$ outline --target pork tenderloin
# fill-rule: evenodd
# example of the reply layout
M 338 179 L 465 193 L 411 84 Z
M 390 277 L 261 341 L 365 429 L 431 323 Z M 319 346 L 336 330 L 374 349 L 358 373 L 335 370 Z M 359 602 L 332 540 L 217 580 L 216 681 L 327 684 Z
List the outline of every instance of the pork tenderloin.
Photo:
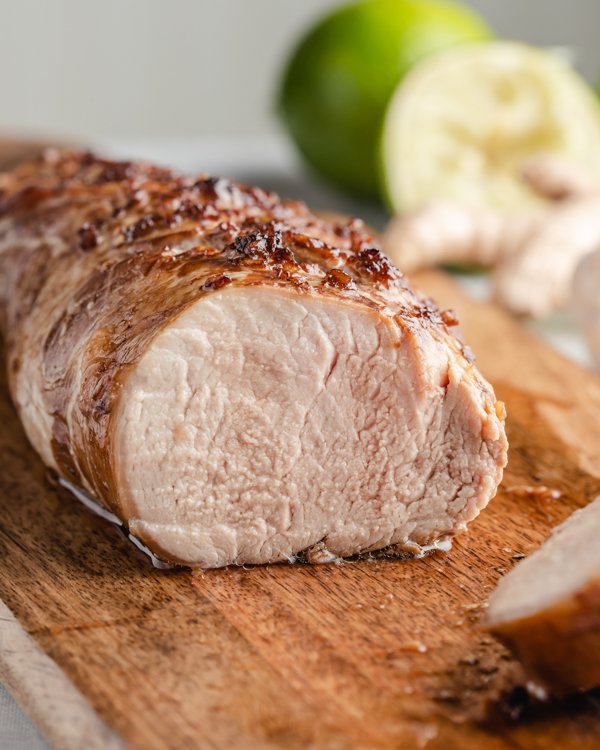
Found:
M 168 170 L 138 163 L 105 161 L 85 152 L 52 151 L 0 177 L 0 303 L 11 394 L 29 439 L 46 464 L 113 513 L 158 556 L 170 562 L 209 567 L 286 560 L 320 542 L 334 555 L 344 556 L 398 544 L 428 545 L 465 527 L 491 499 L 500 481 L 507 451 L 503 408 L 473 363 L 469 350 L 450 331 L 455 319 L 418 295 L 378 248 L 360 220 L 329 222 L 313 216 L 304 205 L 221 178 L 180 176 Z

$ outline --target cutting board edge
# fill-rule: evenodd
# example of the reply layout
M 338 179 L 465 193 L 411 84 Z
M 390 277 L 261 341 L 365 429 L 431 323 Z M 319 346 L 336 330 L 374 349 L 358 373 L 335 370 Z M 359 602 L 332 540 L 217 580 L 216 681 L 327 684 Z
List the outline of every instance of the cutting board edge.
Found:
M 4 685 L 44 738 L 51 746 L 63 750 L 79 750 L 83 747 L 93 750 L 124 750 L 127 746 L 105 723 L 62 670 L 41 648 L 20 624 L 6 604 L 0 598 L 0 679 Z

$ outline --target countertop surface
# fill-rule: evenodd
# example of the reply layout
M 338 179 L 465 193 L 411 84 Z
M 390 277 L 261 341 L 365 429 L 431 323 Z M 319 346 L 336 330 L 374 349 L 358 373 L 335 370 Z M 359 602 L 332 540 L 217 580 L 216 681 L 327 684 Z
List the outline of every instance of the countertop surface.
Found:
M 226 175 L 275 190 L 286 197 L 302 199 L 314 207 L 360 215 L 375 226 L 382 226 L 386 217 L 376 206 L 367 206 L 341 197 L 302 172 L 285 142 L 276 139 L 247 141 L 217 138 L 185 141 L 167 139 L 155 140 L 110 139 L 93 145 L 98 150 L 123 157 L 152 159 L 188 171 L 202 171 Z M 33 725 L 20 709 L 6 690 L 0 684 L 0 747 L 12 750 L 39 750 L 47 747 Z M 548 341 L 565 355 L 583 365 L 593 367 L 583 340 L 568 312 L 555 315 L 550 320 L 525 324 L 537 334 Z M 484 299 L 489 295 L 485 276 L 462 276 L 460 281 L 474 297 Z

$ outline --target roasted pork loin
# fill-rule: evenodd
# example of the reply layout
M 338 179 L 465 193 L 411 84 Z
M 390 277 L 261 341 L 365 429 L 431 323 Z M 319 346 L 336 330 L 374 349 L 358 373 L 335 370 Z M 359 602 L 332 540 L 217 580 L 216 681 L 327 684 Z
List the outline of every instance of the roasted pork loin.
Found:
M 344 556 L 394 545 L 428 545 L 465 527 L 494 495 L 507 458 L 502 406 L 475 367 L 469 352 L 450 330 L 455 319 L 415 293 L 358 220 L 330 222 L 315 217 L 302 205 L 222 178 L 179 176 L 168 170 L 136 163 L 105 161 L 85 152 L 52 151 L 0 177 L 0 300 L 11 393 L 29 439 L 46 464 L 116 514 L 152 551 L 168 561 L 209 567 L 286 560 L 320 543 L 333 555 Z

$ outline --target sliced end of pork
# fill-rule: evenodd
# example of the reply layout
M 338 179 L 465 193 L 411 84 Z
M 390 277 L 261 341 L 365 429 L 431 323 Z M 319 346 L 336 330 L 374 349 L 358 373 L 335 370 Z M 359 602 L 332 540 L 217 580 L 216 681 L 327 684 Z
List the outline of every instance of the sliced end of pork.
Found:
M 195 303 L 155 339 L 125 383 L 120 400 L 115 450 L 123 513 L 132 531 L 168 559 L 211 566 L 284 560 L 322 540 L 330 553 L 342 556 L 406 541 L 426 545 L 465 526 L 491 498 L 500 479 L 504 436 L 495 413 L 490 414 L 481 406 L 478 385 L 453 363 L 445 347 L 429 337 L 410 334 L 373 311 L 339 300 L 309 296 L 281 288 L 227 288 Z
M 555 530 L 546 543 L 503 578 L 490 599 L 487 622 L 488 627 L 505 642 L 532 674 L 554 692 L 560 694 L 593 687 L 600 684 L 600 546 L 597 541 L 600 530 L 600 497 L 587 507 L 575 513 Z

